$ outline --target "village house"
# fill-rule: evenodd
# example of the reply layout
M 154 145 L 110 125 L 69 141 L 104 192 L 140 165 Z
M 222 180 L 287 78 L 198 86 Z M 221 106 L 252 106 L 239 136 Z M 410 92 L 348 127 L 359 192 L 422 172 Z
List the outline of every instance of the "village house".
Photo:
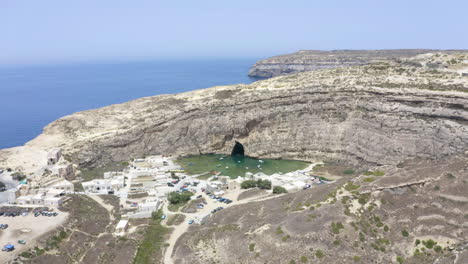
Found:
M 63 178 L 69 181 L 71 181 L 75 179 L 75 172 L 72 164 L 68 164 L 66 165 L 62 165 L 57 167 L 58 171 L 58 175 Z
M 122 176 L 118 176 L 114 178 L 108 179 L 95 179 L 91 181 L 85 182 L 82 183 L 83 188 L 86 192 L 97 193 L 107 193 L 111 191 L 117 191 L 124 187 L 124 182 L 125 180 L 123 174 Z
M 61 156 L 61 149 L 57 149 L 52 149 L 48 154 L 47 159 L 47 163 L 48 165 L 52 165 L 56 164 L 59 160 Z

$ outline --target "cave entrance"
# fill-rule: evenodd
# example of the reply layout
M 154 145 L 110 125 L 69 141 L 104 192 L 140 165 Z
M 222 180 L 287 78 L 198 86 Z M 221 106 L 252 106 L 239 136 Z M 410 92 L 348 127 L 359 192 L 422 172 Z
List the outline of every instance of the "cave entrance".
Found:
M 232 156 L 244 156 L 244 146 L 240 143 L 237 141 L 236 141 L 231 153 Z

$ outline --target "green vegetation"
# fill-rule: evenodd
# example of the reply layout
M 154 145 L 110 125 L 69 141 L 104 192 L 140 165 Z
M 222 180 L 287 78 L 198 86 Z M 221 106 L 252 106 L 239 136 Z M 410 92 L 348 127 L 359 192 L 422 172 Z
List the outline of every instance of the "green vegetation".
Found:
M 350 192 L 356 190 L 360 188 L 360 185 L 355 185 L 351 182 L 349 182 L 344 186 L 345 190 L 346 190 Z
M 368 176 L 378 176 L 376 177 L 384 176 L 385 174 L 385 172 L 378 170 L 374 171 L 367 171 L 363 173 L 363 175 Z
M 431 249 L 438 243 L 434 241 L 435 240 L 430 239 L 426 241 L 422 241 L 423 244 L 426 248 Z
M 179 224 L 185 220 L 185 215 L 181 214 L 176 214 L 168 217 L 168 221 L 167 219 L 166 225 L 170 226 L 174 225 L 178 225 Z
M 165 235 L 169 233 L 170 229 L 162 226 L 161 223 L 162 210 L 157 211 L 153 213 L 153 214 L 143 240 L 137 250 L 136 255 L 134 259 L 134 264 L 145 264 L 154 263 L 155 255 L 161 250 L 164 241 Z
M 384 227 L 384 231 L 387 232 L 389 231 L 389 228 L 386 224 Z
M 273 194 L 278 194 L 287 193 L 287 191 L 284 187 L 278 186 L 274 186 L 273 189 Z
M 361 259 L 361 257 L 359 256 L 354 256 L 353 259 L 354 262 L 359 262 Z
M 370 199 L 371 194 L 369 193 L 365 193 L 367 194 L 360 194 L 358 200 L 358 201 L 361 205 L 365 205 Z
M 33 254 L 28 251 L 26 251 L 19 254 L 19 256 L 23 258 L 29 258 L 33 257 Z
M 316 257 L 320 259 L 322 259 L 325 255 L 323 251 L 321 250 L 317 250 L 315 254 Z
M 401 232 L 403 237 L 408 237 L 409 235 L 408 231 L 406 230 L 402 230 Z
M 347 169 L 342 172 L 342 173 L 346 175 L 351 175 L 355 173 L 355 171 L 351 169 Z
M 112 163 L 109 163 L 100 167 L 93 168 L 91 169 L 81 169 L 82 177 L 84 181 L 89 181 L 95 179 L 102 178 L 104 173 L 104 172 L 113 171 L 120 171 L 124 169 L 129 166 L 128 162 L 116 162 Z
M 183 191 L 185 192 L 173 192 L 169 193 L 168 198 L 168 200 L 171 204 L 184 203 L 190 200 L 190 197 L 194 195 L 193 193 L 188 191 Z
M 254 251 L 255 247 L 255 243 L 250 243 L 249 246 L 249 251 L 252 252 Z
M 173 192 L 169 193 L 168 198 L 169 203 L 170 201 L 170 205 L 168 207 L 169 210 L 172 211 L 178 211 L 179 208 L 187 203 L 190 199 L 190 197 L 194 195 L 192 192 L 186 191 L 182 191 L 184 192 Z
M 213 174 L 209 172 L 207 173 L 205 173 L 197 177 L 197 179 L 204 180 L 208 180 L 208 177 L 209 179 L 212 175 L 213 177 Z
M 300 260 L 301 260 L 302 263 L 307 263 L 308 259 L 306 256 L 301 256 Z
M 284 242 L 288 240 L 290 237 L 290 235 L 286 235 L 284 236 L 283 236 L 281 240 Z
M 340 230 L 345 228 L 341 222 L 337 222 L 337 223 L 332 222 L 331 225 L 331 230 L 333 234 L 339 234 Z
M 360 240 L 361 242 L 365 242 L 366 240 L 364 233 L 360 232 L 359 234 Z
M 446 176 L 448 179 L 455 179 L 456 177 L 451 173 L 447 173 Z
M 247 180 L 242 182 L 241 184 L 241 188 L 244 189 L 248 189 L 257 187 L 261 189 L 268 190 L 272 189 L 271 188 L 271 181 L 258 179 L 259 180 Z
M 364 180 L 364 182 L 373 182 L 375 179 L 376 178 L 370 177 L 366 177 Z
M 332 181 L 332 180 L 322 176 L 319 176 L 319 179 L 323 181 L 328 181 L 328 182 Z
M 404 261 L 403 257 L 399 256 L 397 256 L 396 259 L 397 262 L 401 264 L 402 263 L 404 263 Z
M 276 230 L 276 234 L 279 235 L 284 233 L 281 227 L 282 226 L 278 226 Z
M 19 181 L 21 181 L 25 179 L 26 177 L 23 173 L 17 172 L 13 173 L 12 172 L 11 176 L 14 180 Z

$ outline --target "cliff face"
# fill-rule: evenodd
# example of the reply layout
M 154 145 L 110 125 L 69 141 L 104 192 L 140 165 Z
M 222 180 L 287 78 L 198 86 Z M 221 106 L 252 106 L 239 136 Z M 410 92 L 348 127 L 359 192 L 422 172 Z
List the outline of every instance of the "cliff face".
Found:
M 468 55 L 439 55 L 398 63 L 388 63 L 308 72 L 269 79 L 251 84 L 216 87 L 179 94 L 148 97 L 121 104 L 77 113 L 60 119 L 48 125 L 42 134 L 22 147 L 0 151 L 1 166 L 22 167 L 26 169 L 42 164 L 46 150 L 61 147 L 66 157 L 83 166 L 93 166 L 112 161 L 120 161 L 147 154 L 185 155 L 203 153 L 230 153 L 236 140 L 242 143 L 247 155 L 276 158 L 289 158 L 305 160 L 325 160 L 329 159 L 380 164 L 394 164 L 411 157 L 439 158 L 468 150 L 468 77 L 461 73 L 468 67 Z M 430 62 L 442 66 L 438 68 L 429 68 L 425 65 Z
M 434 50 L 420 49 L 399 49 L 397 50 L 335 50 L 331 51 L 309 50 L 305 50 L 290 54 L 277 56 L 258 61 L 249 71 L 249 76 L 256 77 L 266 78 L 293 73 L 316 70 L 369 64 L 378 61 L 389 61 L 431 52 Z

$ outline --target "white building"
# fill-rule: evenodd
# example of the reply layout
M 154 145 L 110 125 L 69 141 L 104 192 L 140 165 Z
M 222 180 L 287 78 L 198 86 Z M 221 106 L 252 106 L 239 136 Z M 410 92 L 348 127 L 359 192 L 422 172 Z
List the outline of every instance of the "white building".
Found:
M 60 179 L 51 183 L 46 186 L 47 189 L 55 189 L 67 191 L 73 192 L 74 190 L 74 184 L 69 181 L 64 179 Z
M 118 236 L 123 236 L 125 233 L 128 227 L 128 220 L 120 220 L 117 225 L 116 227 L 115 234 Z
M 83 188 L 86 192 L 97 193 L 106 193 L 110 191 L 117 191 L 124 187 L 124 183 L 125 181 L 124 176 L 117 176 L 117 177 L 110 179 L 95 179 L 91 181 L 85 182 L 82 183 Z
M 52 197 L 48 196 L 43 199 L 43 205 L 46 206 L 50 206 L 57 207 L 62 203 L 63 199 L 63 197 Z
M 159 200 L 155 200 L 153 201 L 149 201 L 144 203 L 140 203 L 139 206 L 139 211 L 143 211 L 142 212 L 146 211 L 153 212 L 159 209 L 160 202 Z

